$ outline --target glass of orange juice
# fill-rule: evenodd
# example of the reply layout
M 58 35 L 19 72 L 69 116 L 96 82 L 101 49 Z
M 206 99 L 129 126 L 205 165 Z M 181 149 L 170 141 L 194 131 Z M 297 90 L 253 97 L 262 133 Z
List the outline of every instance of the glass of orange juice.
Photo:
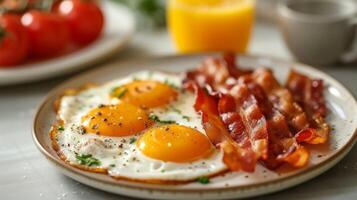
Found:
M 179 52 L 187 53 L 194 52 L 215 51 L 244 52 L 247 48 L 254 20 L 254 14 L 255 0 L 169 0 L 167 7 L 167 17 L 169 30 Z

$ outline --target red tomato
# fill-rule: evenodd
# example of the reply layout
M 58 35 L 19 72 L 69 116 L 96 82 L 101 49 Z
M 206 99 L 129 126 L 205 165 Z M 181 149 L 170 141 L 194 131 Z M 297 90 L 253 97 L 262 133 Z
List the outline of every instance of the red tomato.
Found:
M 23 25 L 27 28 L 29 34 L 30 44 L 30 52 L 32 56 L 39 57 L 48 57 L 57 55 L 63 52 L 66 48 L 69 43 L 69 34 L 68 27 L 65 21 L 62 17 L 57 14 L 34 10 L 28 12 L 23 15 L 21 20 Z
M 82 45 L 86 45 L 92 42 L 97 39 L 100 35 L 102 31 L 104 23 L 104 17 L 102 12 L 100 8 L 93 1 L 87 0 L 63 0 L 59 5 L 55 11 L 60 14 L 64 17 L 67 22 L 69 26 L 72 39 L 76 44 Z
M 28 42 L 29 44 L 28 36 L 26 30 L 21 23 L 21 17 L 17 15 L 13 14 L 4 14 L 0 16 L 0 66 L 6 66 L 15 65 L 21 63 L 27 57 L 28 53 Z

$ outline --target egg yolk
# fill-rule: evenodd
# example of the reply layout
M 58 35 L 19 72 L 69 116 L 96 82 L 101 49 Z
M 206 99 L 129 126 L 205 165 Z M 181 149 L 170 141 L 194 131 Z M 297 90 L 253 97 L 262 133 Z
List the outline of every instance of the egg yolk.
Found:
M 134 105 L 122 102 L 116 105 L 104 106 L 96 108 L 92 110 L 86 115 L 82 118 L 82 122 L 86 131 L 90 133 L 95 133 L 99 135 L 110 136 L 126 136 L 135 134 L 145 129 L 153 124 L 153 123 L 149 118 L 147 113 L 142 109 Z
M 165 125 L 147 130 L 139 139 L 136 144 L 139 150 L 145 155 L 151 158 L 159 160 L 166 161 L 181 163 L 194 161 L 206 156 L 212 151 L 212 146 L 210 142 L 205 135 L 194 129 L 185 126 L 177 125 Z
M 112 97 L 117 98 L 125 102 L 127 102 L 143 108 L 152 108 L 164 105 L 177 98 L 177 92 L 173 88 L 166 84 L 157 81 L 147 80 L 137 80 L 119 87 L 115 88 L 111 94 Z

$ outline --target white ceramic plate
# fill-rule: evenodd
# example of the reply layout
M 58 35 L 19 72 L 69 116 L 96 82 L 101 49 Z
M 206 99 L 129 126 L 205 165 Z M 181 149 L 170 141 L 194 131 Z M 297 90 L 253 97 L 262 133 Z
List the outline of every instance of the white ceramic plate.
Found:
M 0 85 L 5 85 L 22 83 L 39 80 L 61 75 L 75 71 L 99 61 L 103 60 L 113 54 L 116 53 L 128 44 L 133 34 L 135 27 L 135 20 L 129 9 L 107 0 L 102 2 L 102 6 L 105 17 L 105 27 L 102 36 L 95 41 L 95 42 L 84 48 L 69 54 L 43 61 L 25 64 L 10 68 L 0 68 Z
M 238 56 L 239 63 L 244 66 L 264 66 L 272 68 L 280 81 L 286 78 L 291 67 L 311 77 L 324 79 L 326 86 L 325 93 L 328 107 L 330 111 L 328 121 L 333 125 L 334 129 L 331 134 L 329 143 L 325 145 L 309 146 L 311 153 L 311 160 L 309 165 L 304 168 L 292 170 L 286 167 L 281 168 L 278 172 L 272 172 L 259 165 L 253 174 L 241 172 L 230 173 L 223 176 L 212 178 L 210 184 L 204 185 L 197 183 L 192 183 L 180 185 L 160 185 L 130 182 L 122 180 L 115 180 L 106 175 L 82 171 L 68 165 L 61 160 L 51 147 L 49 133 L 50 126 L 55 122 L 56 116 L 53 110 L 53 102 L 63 90 L 80 86 L 89 82 L 102 83 L 125 76 L 129 74 L 143 69 L 152 70 L 162 70 L 176 72 L 180 72 L 196 66 L 208 55 L 194 55 L 190 56 L 177 56 L 157 58 L 137 59 L 120 63 L 114 63 L 78 76 L 62 84 L 51 92 L 41 105 L 34 120 L 33 135 L 35 143 L 43 154 L 64 174 L 82 183 L 96 188 L 114 193 L 135 197 L 158 199 L 222 199 L 250 197 L 280 190 L 296 185 L 317 176 L 333 166 L 347 154 L 357 139 L 357 103 L 351 94 L 338 82 L 327 74 L 305 65 L 266 58 L 244 55 Z

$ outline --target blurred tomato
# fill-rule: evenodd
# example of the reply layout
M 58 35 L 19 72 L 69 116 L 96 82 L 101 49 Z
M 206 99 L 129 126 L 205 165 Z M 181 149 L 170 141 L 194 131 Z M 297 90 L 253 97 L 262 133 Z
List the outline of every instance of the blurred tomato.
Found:
M 39 57 L 48 57 L 57 55 L 63 52 L 69 43 L 69 34 L 68 27 L 64 19 L 59 15 L 52 13 L 41 11 L 30 11 L 24 14 L 21 19 L 22 23 L 27 29 L 29 35 L 30 43 L 30 52 L 32 56 Z
M 17 15 L 13 14 L 4 14 L 0 16 L 0 66 L 7 66 L 19 64 L 21 62 L 27 57 L 28 51 L 28 42 L 29 44 L 28 36 L 26 30 L 21 23 L 21 17 Z
M 73 42 L 80 45 L 86 45 L 92 42 L 97 39 L 100 35 L 102 31 L 104 24 L 104 17 L 102 12 L 98 5 L 94 1 L 88 0 L 63 0 L 59 5 L 54 8 L 56 12 L 63 16 L 68 24 Z

